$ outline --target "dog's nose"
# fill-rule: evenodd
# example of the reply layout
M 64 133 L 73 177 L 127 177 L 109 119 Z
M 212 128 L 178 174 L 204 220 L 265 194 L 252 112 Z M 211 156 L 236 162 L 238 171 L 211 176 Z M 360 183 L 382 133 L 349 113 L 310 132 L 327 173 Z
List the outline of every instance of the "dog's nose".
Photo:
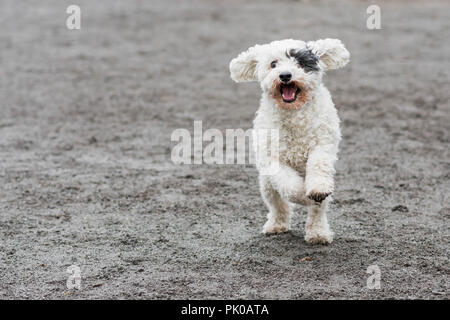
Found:
M 280 73 L 279 77 L 281 81 L 286 83 L 290 81 L 292 76 L 293 75 L 289 72 L 283 72 L 281 73 Z

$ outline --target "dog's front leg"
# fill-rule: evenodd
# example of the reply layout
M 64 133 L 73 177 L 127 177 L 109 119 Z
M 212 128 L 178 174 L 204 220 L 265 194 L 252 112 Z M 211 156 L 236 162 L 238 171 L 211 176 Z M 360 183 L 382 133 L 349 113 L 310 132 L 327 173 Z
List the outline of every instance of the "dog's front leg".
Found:
M 313 204 L 314 202 L 306 198 L 305 188 L 303 178 L 293 169 L 287 166 L 281 165 L 269 175 L 260 174 L 260 183 L 261 193 L 266 204 L 269 209 L 268 218 L 266 223 L 263 228 L 263 232 L 268 234 L 284 232 L 288 231 L 290 227 L 290 222 L 291 208 L 288 202 L 292 202 L 304 204 Z
M 284 199 L 282 197 L 278 191 L 274 186 L 271 180 L 268 176 L 264 175 L 259 176 L 261 194 L 264 201 L 269 210 L 269 212 L 267 216 L 267 220 L 263 228 L 263 233 L 268 234 L 273 234 L 287 232 L 290 228 L 290 221 L 291 209 L 287 201 Z
M 306 197 L 306 192 L 304 180 L 297 171 L 290 167 L 285 165 L 280 165 L 280 167 L 275 174 L 270 176 L 270 180 L 277 191 L 278 191 L 282 198 L 290 202 L 298 204 L 307 205 L 315 203 Z
M 333 233 L 330 229 L 327 219 L 326 212 L 330 196 L 334 190 L 334 163 L 337 159 L 337 147 L 333 145 L 319 146 L 311 151 L 307 162 L 305 182 L 306 193 L 307 197 L 315 202 L 308 210 L 308 216 L 306 224 L 306 230 L 305 240 L 310 243 L 323 243 L 321 244 L 331 243 L 333 239 Z
M 314 148 L 310 153 L 307 161 L 305 183 L 307 197 L 316 202 L 321 203 L 326 198 L 334 192 L 334 174 L 335 173 L 334 164 L 337 159 L 337 147 L 333 145 L 327 145 L 323 146 L 319 145 Z

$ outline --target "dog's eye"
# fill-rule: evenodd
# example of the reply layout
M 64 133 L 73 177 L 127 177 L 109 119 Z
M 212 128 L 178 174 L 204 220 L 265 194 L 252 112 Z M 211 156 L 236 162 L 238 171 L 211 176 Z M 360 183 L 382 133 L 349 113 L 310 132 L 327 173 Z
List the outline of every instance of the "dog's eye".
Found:
M 270 65 L 270 66 L 272 69 L 276 67 L 277 61 L 272 61 Z

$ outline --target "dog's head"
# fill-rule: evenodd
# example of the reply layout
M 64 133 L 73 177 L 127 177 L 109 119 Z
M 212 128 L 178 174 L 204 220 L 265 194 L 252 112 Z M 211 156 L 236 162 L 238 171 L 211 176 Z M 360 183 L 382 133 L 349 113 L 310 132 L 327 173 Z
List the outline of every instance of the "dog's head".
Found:
M 300 109 L 311 97 L 313 92 L 321 82 L 323 73 L 328 70 L 343 67 L 348 63 L 350 55 L 339 39 L 327 39 L 307 42 L 289 39 L 251 47 L 230 62 L 231 79 L 238 82 L 260 81 L 262 90 L 275 100 L 280 108 L 287 109 Z

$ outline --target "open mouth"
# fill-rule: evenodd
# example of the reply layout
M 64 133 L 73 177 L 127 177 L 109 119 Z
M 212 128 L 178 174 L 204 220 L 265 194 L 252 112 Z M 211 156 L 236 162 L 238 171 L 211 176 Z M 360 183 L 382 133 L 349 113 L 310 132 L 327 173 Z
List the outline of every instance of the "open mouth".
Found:
M 281 84 L 280 88 L 280 92 L 282 97 L 283 102 L 287 103 L 291 103 L 295 101 L 297 98 L 298 93 L 300 92 L 300 88 L 296 86 L 297 85 L 293 82 L 286 84 Z

